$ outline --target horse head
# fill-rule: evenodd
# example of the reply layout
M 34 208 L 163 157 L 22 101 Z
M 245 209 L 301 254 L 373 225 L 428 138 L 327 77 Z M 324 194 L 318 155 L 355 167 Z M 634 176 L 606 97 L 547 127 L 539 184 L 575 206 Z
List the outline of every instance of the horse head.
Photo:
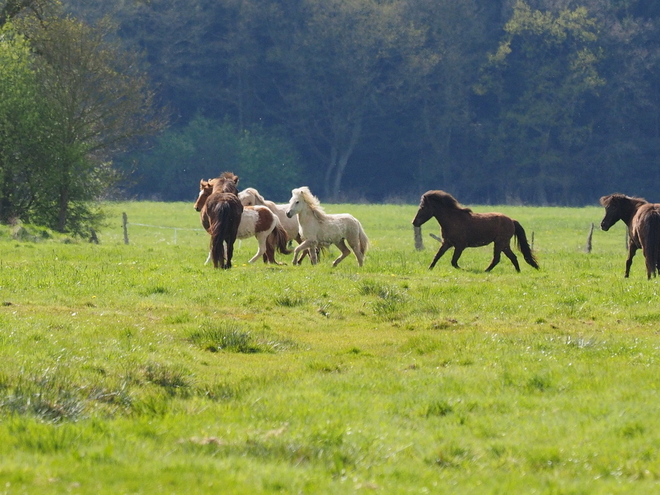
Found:
M 307 186 L 293 189 L 292 194 L 286 213 L 287 217 L 290 218 L 299 213 L 306 206 L 314 212 L 322 212 L 323 210 L 318 199 L 311 192 Z
M 421 227 L 425 223 L 433 216 L 433 210 L 429 202 L 428 197 L 426 192 L 421 198 L 419 207 L 418 211 L 416 215 L 412 221 L 413 226 L 417 227 Z
M 256 189 L 252 188 L 246 188 L 245 190 L 241 191 L 238 195 L 241 202 L 244 206 L 248 206 L 263 205 L 263 199 Z
M 201 211 L 208 197 L 212 193 L 213 189 L 213 185 L 214 183 L 212 179 L 207 181 L 202 179 L 200 182 L 200 189 L 197 200 L 194 205 L 194 209 L 197 211 Z
M 232 193 L 238 195 L 238 191 L 237 187 L 239 180 L 238 176 L 237 176 L 231 172 L 225 172 L 218 177 L 219 178 L 214 179 L 214 191 L 219 192 Z
M 648 202 L 644 199 L 631 197 L 621 194 L 612 194 L 600 198 L 600 203 L 605 209 L 605 215 L 601 223 L 601 230 L 606 231 L 610 229 L 617 221 L 622 220 L 625 224 L 629 226 L 632 219 L 639 207 Z

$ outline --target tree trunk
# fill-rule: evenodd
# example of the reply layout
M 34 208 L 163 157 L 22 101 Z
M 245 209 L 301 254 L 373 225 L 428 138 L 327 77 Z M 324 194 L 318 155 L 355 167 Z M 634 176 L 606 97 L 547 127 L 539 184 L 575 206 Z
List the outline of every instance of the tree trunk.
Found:
M 360 115 L 354 122 L 349 130 L 350 134 L 348 143 L 344 149 L 339 151 L 337 147 L 333 147 L 331 153 L 331 163 L 326 174 L 326 195 L 330 200 L 335 201 L 339 200 L 339 195 L 341 188 L 341 182 L 347 165 L 354 151 L 356 145 L 361 135 L 362 125 L 362 119 Z

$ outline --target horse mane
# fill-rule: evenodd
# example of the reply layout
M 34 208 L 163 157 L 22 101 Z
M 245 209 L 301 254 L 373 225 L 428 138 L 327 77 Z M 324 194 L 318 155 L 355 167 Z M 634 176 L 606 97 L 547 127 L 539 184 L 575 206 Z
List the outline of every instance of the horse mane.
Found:
M 209 183 L 213 188 L 213 192 L 223 192 L 232 193 L 238 195 L 237 185 L 239 181 L 238 176 L 231 172 L 224 172 L 218 177 L 214 179 L 209 179 Z
M 265 199 L 255 188 L 249 187 L 243 190 L 246 192 L 256 197 L 261 203 L 265 203 Z
M 320 221 L 324 221 L 326 216 L 325 212 L 318 198 L 312 194 L 308 186 L 304 186 L 292 190 L 292 194 L 300 194 L 305 202 L 309 207 L 316 219 Z
M 459 202 L 451 195 L 441 190 L 427 191 L 423 196 L 424 200 L 429 200 L 433 201 L 437 203 L 441 206 L 447 208 L 468 213 L 472 213 L 472 209 L 460 206 Z
M 647 203 L 648 202 L 644 198 L 636 197 L 630 197 L 626 195 L 619 193 L 614 193 L 600 198 L 600 203 L 603 207 L 607 208 L 613 204 L 622 201 L 622 200 L 631 201 L 639 205 Z
M 255 188 L 249 187 L 245 189 L 244 188 L 244 192 L 251 194 L 256 197 L 259 202 L 264 205 L 270 207 L 276 206 L 275 202 L 268 200 L 265 199 Z

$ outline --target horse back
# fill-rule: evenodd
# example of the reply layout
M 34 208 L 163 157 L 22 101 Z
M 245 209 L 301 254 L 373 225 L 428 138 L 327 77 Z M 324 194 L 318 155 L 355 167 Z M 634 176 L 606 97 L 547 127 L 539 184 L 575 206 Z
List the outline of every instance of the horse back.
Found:
M 637 211 L 632 220 L 631 229 L 631 239 L 640 247 L 645 248 L 646 241 L 652 238 L 658 240 L 660 225 L 660 204 L 647 203 L 641 206 Z
M 507 216 L 500 213 L 471 213 L 456 215 L 452 220 L 441 223 L 443 238 L 447 239 L 454 245 L 462 245 L 466 247 L 477 247 L 486 245 L 495 242 L 508 242 L 515 233 L 515 226 L 513 220 Z

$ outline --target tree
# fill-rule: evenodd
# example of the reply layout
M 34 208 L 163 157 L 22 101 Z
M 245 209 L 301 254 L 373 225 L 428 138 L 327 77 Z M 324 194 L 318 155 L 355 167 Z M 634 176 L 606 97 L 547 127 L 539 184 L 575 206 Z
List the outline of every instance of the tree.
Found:
M 128 51 L 112 38 L 113 25 L 105 20 L 92 27 L 70 17 L 51 17 L 40 22 L 25 21 L 23 28 L 28 35 L 35 55 L 34 63 L 51 130 L 48 142 L 50 162 L 42 165 L 50 170 L 48 184 L 34 200 L 33 217 L 57 230 L 79 232 L 86 222 L 94 220 L 94 213 L 89 206 L 118 179 L 109 162 L 110 157 L 138 138 L 153 134 L 163 127 L 165 120 L 162 113 L 156 110 L 153 93 L 149 88 L 146 76 L 140 69 L 139 58 L 134 52 Z
M 498 176 L 504 196 L 508 199 L 530 200 L 543 205 L 551 201 L 567 203 L 571 194 L 576 192 L 575 171 L 580 169 L 578 158 L 590 141 L 592 120 L 583 117 L 588 98 L 605 83 L 597 69 L 602 55 L 597 36 L 598 25 L 584 8 L 564 9 L 557 12 L 534 10 L 520 0 L 515 5 L 512 17 L 505 26 L 506 33 L 496 52 L 490 56 L 490 62 L 484 74 L 482 91 L 493 91 L 497 98 L 499 109 L 496 125 L 492 128 L 492 145 L 489 151 L 494 176 Z M 507 171 L 503 174 L 494 172 L 499 169 Z M 558 189 L 559 195 L 551 196 Z
M 403 2 L 378 2 L 371 0 L 290 0 L 269 11 L 269 36 L 272 41 L 268 58 L 272 65 L 271 71 L 282 105 L 276 108 L 271 107 L 295 135 L 305 140 L 306 145 L 321 164 L 323 193 L 327 199 L 339 199 L 344 174 L 354 152 L 361 140 L 366 119 L 377 116 L 383 101 L 395 93 L 403 100 L 411 78 L 418 77 L 428 70 L 428 60 L 423 55 L 424 33 L 404 18 Z
M 266 198 L 278 201 L 289 200 L 291 189 L 299 185 L 301 169 L 299 157 L 290 142 L 274 129 L 265 129 L 256 125 L 244 130 L 239 129 L 228 121 L 220 122 L 197 115 L 188 125 L 169 129 L 160 135 L 152 149 L 145 153 L 132 153 L 124 159 L 124 168 L 133 167 L 136 171 L 136 182 L 128 191 L 139 196 L 164 200 L 189 200 L 195 196 L 199 180 L 215 177 L 224 171 L 232 171 L 238 175 L 243 186 L 256 187 Z
M 32 206 L 42 181 L 43 173 L 39 166 L 41 160 L 46 153 L 44 142 L 48 138 L 35 74 L 31 67 L 32 58 L 28 44 L 23 36 L 16 32 L 11 23 L 5 23 L 0 30 L 0 115 L 0 221 L 6 223 L 22 217 L 25 218 Z

